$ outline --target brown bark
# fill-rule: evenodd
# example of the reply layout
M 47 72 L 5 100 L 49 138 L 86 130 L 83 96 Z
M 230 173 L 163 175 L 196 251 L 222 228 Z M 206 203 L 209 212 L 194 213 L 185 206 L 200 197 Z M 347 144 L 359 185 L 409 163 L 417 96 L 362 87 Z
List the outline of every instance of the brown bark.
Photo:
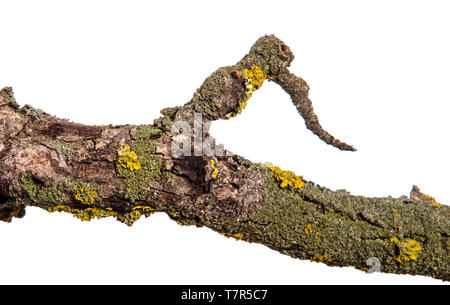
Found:
M 289 48 L 274 36 L 264 36 L 257 41 L 246 56 L 235 65 L 221 68 L 208 77 L 189 102 L 182 106 L 161 110 L 163 116 L 155 121 L 153 125 L 87 126 L 59 119 L 29 106 L 18 107 L 10 88 L 4 88 L 0 94 L 0 219 L 6 221 L 25 215 L 25 206 L 36 206 L 52 212 L 68 212 L 83 220 L 112 216 L 130 225 L 142 215 L 148 216 L 154 212 L 165 212 L 180 224 L 205 226 L 231 237 L 264 244 L 280 252 L 294 257 L 322 262 L 332 266 L 354 266 L 362 271 L 367 269 L 367 259 L 375 257 L 381 262 L 381 272 L 420 274 L 446 280 L 450 279 L 448 249 L 450 226 L 449 206 L 441 206 L 414 187 L 410 198 L 367 198 L 351 195 L 345 191 L 334 192 L 286 172 L 276 174 L 276 169 L 253 163 L 239 156 L 226 154 L 222 156 L 197 155 L 174 157 L 171 147 L 175 135 L 172 129 L 176 121 L 185 121 L 194 127 L 195 113 L 201 113 L 204 125 L 213 120 L 229 118 L 239 112 L 252 90 L 257 89 L 264 78 L 275 81 L 290 94 L 307 127 L 327 143 L 344 150 L 355 150 L 351 146 L 336 139 L 323 129 L 313 111 L 306 82 L 289 72 L 288 68 L 294 57 Z M 200 137 L 204 143 L 211 139 L 206 131 Z

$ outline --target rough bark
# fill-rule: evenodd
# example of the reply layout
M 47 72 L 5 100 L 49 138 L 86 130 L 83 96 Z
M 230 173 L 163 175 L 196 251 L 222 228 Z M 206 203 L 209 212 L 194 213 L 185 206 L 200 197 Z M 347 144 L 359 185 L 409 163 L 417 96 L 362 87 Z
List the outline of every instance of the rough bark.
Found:
M 242 157 L 226 153 L 222 156 L 193 155 L 176 157 L 172 155 L 171 144 L 175 135 L 172 128 L 176 121 L 184 121 L 194 125 L 194 113 L 200 113 L 205 124 L 213 120 L 230 118 L 240 112 L 253 91 L 259 88 L 264 78 L 277 82 L 291 97 L 309 129 L 327 143 L 344 150 L 355 150 L 351 146 L 339 141 L 322 129 L 308 97 L 308 86 L 305 81 L 289 72 L 288 68 L 294 57 L 290 49 L 274 36 L 264 36 L 255 43 L 248 54 L 235 65 L 221 68 L 208 77 L 189 102 L 182 106 L 161 110 L 163 116 L 154 121 L 154 125 L 88 126 L 59 119 L 27 105 L 19 107 L 14 98 L 11 88 L 4 88 L 0 94 L 0 219 L 9 222 L 14 217 L 24 217 L 26 206 L 40 207 L 51 212 L 61 211 L 71 213 L 82 220 L 112 216 L 130 226 L 143 215 L 148 216 L 155 212 L 163 212 L 182 225 L 206 226 L 229 237 L 260 243 L 280 252 L 301 259 L 309 259 L 332 266 L 353 266 L 362 270 L 368 270 L 367 260 L 374 257 L 380 261 L 382 272 L 430 276 L 449 281 L 449 257 L 450 207 L 436 203 L 432 197 L 423 194 L 414 186 L 410 198 L 368 198 L 350 195 L 346 190 L 333 191 L 302 179 L 289 172 L 277 172 L 277 168 L 251 162 Z M 199 136 L 205 142 L 214 144 L 207 131 Z

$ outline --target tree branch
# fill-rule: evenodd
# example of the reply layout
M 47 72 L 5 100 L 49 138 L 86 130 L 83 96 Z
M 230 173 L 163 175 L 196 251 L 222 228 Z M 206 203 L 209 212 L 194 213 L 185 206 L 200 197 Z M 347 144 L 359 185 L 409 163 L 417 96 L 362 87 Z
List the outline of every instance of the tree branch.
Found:
M 290 49 L 275 36 L 263 36 L 255 43 L 248 54 L 234 66 L 222 67 L 209 76 L 186 105 L 161 110 L 163 116 L 155 120 L 154 125 L 88 126 L 59 119 L 29 106 L 18 107 L 10 87 L 0 90 L 0 219 L 9 222 L 14 217 L 24 217 L 26 206 L 40 207 L 51 212 L 67 212 L 82 220 L 112 216 L 130 226 L 143 215 L 148 216 L 155 212 L 164 212 L 182 225 L 206 226 L 227 236 L 263 244 L 284 254 L 301 259 L 309 259 L 332 266 L 352 266 L 367 271 L 367 259 L 380 261 L 382 272 L 425 275 L 449 281 L 449 207 L 440 205 L 414 187 L 409 198 L 368 198 L 352 195 L 345 191 L 332 191 L 271 165 L 255 164 L 241 157 L 220 150 L 208 133 L 208 123 L 214 120 L 231 118 L 241 113 L 252 93 L 260 87 L 265 79 L 278 83 L 291 97 L 309 129 L 327 143 L 340 149 L 353 151 L 353 147 L 338 140 L 323 130 L 308 98 L 308 85 L 300 78 L 289 72 L 288 68 L 294 57 Z M 184 155 L 174 156 L 174 143 L 185 144 L 192 141 L 195 145 L 183 146 Z M 189 135 L 176 142 L 179 133 L 190 126 L 196 126 L 193 136 Z M 177 122 L 185 122 L 181 129 Z

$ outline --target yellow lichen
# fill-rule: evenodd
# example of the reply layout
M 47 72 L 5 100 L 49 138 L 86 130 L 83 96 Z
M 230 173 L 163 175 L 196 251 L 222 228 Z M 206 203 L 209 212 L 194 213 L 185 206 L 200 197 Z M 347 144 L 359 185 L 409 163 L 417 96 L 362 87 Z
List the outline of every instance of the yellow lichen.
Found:
M 49 212 L 62 212 L 73 213 L 78 212 L 81 210 L 75 209 L 74 209 L 68 206 L 59 205 L 57 206 L 50 207 L 46 210 Z
M 152 208 L 148 206 L 136 206 L 132 208 L 134 209 L 132 210 L 137 210 L 141 211 L 145 213 L 151 213 L 149 212 L 153 213 L 156 212 L 156 209 Z
M 65 205 L 59 205 L 53 207 L 47 208 L 48 212 L 64 212 L 71 213 L 75 217 L 83 221 L 89 221 L 95 218 L 102 218 L 106 217 L 113 216 L 117 217 L 120 221 L 124 222 L 130 226 L 139 219 L 143 214 L 147 217 L 156 212 L 156 209 L 146 206 L 137 206 L 133 207 L 132 211 L 128 213 L 120 214 L 117 212 L 112 210 L 112 208 L 94 208 L 78 209 Z
M 431 202 L 432 206 L 436 207 L 437 208 L 441 208 L 441 206 L 435 199 L 435 198 L 429 195 L 425 194 L 423 194 L 422 197 L 427 200 Z
M 211 161 L 211 165 L 210 165 L 212 169 L 214 169 L 213 173 L 211 175 L 212 178 L 215 179 L 216 179 L 219 173 L 219 171 L 215 166 L 215 162 L 212 158 Z
M 303 180 L 301 179 L 304 177 L 295 175 L 296 174 L 291 171 L 284 171 L 277 167 L 269 166 L 271 167 L 268 167 L 274 174 L 275 179 L 279 182 L 280 182 L 280 187 L 283 188 L 292 187 L 296 189 L 301 189 L 305 184 Z
M 65 212 L 70 213 L 75 217 L 81 220 L 82 221 L 89 221 L 92 219 L 96 218 L 100 218 L 112 216 L 117 216 L 118 214 L 117 212 L 107 209 L 109 210 L 97 208 L 76 209 L 68 206 L 60 205 L 59 206 L 55 206 L 50 208 L 48 208 L 48 212 Z
M 127 214 L 128 218 L 128 221 L 125 223 L 129 226 L 131 226 L 138 220 L 139 220 L 142 215 L 142 212 L 138 210 L 135 210 Z
M 229 238 L 230 237 L 235 238 L 237 240 L 241 240 L 243 238 L 243 234 L 241 233 L 232 234 L 230 233 L 219 233 Z
M 157 211 L 156 210 L 156 209 L 146 206 L 134 206 L 131 212 L 125 214 L 120 216 L 119 220 L 123 222 L 129 226 L 131 226 L 144 215 L 146 216 L 144 217 L 148 217 Z
M 391 237 L 390 242 L 395 244 L 398 247 L 399 255 L 394 259 L 398 262 L 402 264 L 409 261 L 418 259 L 418 255 L 422 248 L 420 244 L 416 241 L 413 239 L 406 239 L 402 240 L 395 236 Z
M 251 66 L 250 69 L 244 69 L 242 75 L 245 81 L 246 87 L 246 95 L 244 99 L 239 102 L 239 106 L 236 112 L 232 112 L 227 114 L 226 118 L 234 117 L 242 113 L 243 109 L 247 106 L 247 102 L 251 97 L 254 91 L 255 91 L 261 87 L 265 79 L 271 78 L 258 66 Z
M 247 98 L 250 98 L 253 92 L 260 88 L 265 80 L 270 77 L 259 67 L 257 66 L 251 66 L 250 69 L 244 69 L 243 74 L 243 76 L 246 81 L 247 94 Z
M 432 204 L 434 207 L 441 208 L 441 205 L 439 203 L 435 202 L 432 203 Z
M 139 170 L 141 168 L 141 164 L 136 153 L 137 152 L 132 151 L 129 145 L 127 144 L 123 144 L 118 152 L 119 159 L 117 165 L 128 169 L 131 171 L 135 170 Z
M 88 189 L 84 187 L 80 187 L 82 188 L 77 189 L 75 195 L 74 194 L 75 199 L 79 201 L 83 204 L 85 204 L 89 205 L 93 204 L 98 197 L 98 193 L 92 190 L 88 190 Z
M 423 194 L 423 196 L 426 200 L 427 199 L 431 201 L 435 201 L 434 197 L 431 196 L 427 194 Z
M 304 228 L 304 232 L 307 234 L 309 234 L 314 233 L 314 229 L 313 231 L 311 224 L 309 224 Z
M 326 255 L 321 256 L 315 255 L 315 256 L 310 258 L 311 261 L 313 262 L 322 263 L 326 263 L 331 262 L 331 259 Z
M 146 216 L 144 217 L 148 217 L 157 211 L 156 210 L 156 209 L 146 206 L 136 206 L 134 207 L 133 207 L 132 211 L 123 215 L 121 215 L 118 219 L 123 222 L 129 226 L 131 226 L 144 215 Z

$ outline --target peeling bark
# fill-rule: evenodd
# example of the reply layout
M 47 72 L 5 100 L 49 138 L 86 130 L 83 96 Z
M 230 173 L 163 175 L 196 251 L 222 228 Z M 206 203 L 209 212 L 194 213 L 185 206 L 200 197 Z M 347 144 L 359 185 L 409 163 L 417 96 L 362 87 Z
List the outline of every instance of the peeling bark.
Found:
M 175 135 L 172 128 L 176 121 L 184 121 L 194 126 L 195 113 L 201 113 L 204 125 L 213 120 L 227 119 L 241 112 L 247 100 L 265 79 L 278 83 L 291 97 L 309 129 L 325 142 L 340 149 L 353 151 L 353 147 L 338 140 L 323 130 L 308 98 L 308 84 L 287 70 L 294 57 L 289 47 L 274 36 L 264 36 L 255 43 L 248 54 L 235 65 L 221 68 L 208 77 L 189 102 L 182 106 L 162 109 L 162 117 L 155 120 L 153 125 L 87 126 L 59 119 L 27 105 L 20 108 L 14 98 L 11 87 L 0 90 L 0 219 L 9 222 L 14 217 L 24 217 L 26 206 L 34 206 L 53 212 L 68 212 L 83 220 L 111 216 L 131 226 L 141 215 L 149 216 L 155 212 L 163 212 L 182 225 L 206 226 L 227 236 L 263 244 L 273 249 L 296 258 L 309 259 L 332 266 L 352 266 L 367 271 L 367 260 L 374 257 L 380 261 L 382 272 L 430 276 L 449 281 L 449 257 L 450 207 L 437 203 L 414 186 L 410 198 L 368 198 L 352 195 L 345 191 L 332 191 L 308 181 L 297 188 L 289 184 L 290 174 L 284 173 L 277 179 L 273 167 L 253 163 L 242 157 L 226 153 L 222 156 L 197 155 L 173 157 L 171 146 Z M 200 138 L 214 147 L 214 141 L 205 129 Z

